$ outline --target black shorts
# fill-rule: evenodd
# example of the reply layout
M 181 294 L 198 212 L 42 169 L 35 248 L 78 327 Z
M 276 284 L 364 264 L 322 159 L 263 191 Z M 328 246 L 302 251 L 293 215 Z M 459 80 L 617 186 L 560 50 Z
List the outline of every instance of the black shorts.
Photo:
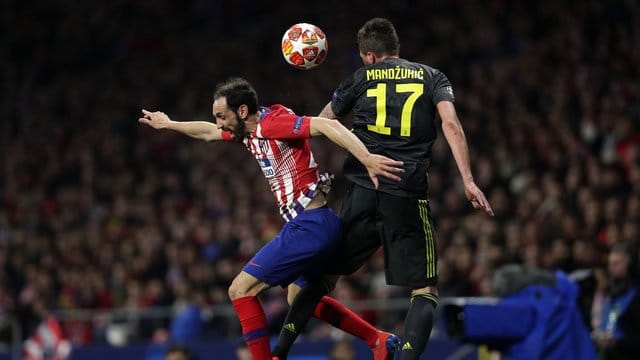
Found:
M 434 229 L 427 200 L 412 198 L 400 197 L 362 187 L 354 184 L 350 190 L 342 206 L 340 216 L 343 226 L 343 240 L 340 251 L 329 271 L 330 274 L 348 275 L 354 272 L 366 262 L 382 244 L 384 249 L 386 279 L 388 284 L 416 288 L 436 285 L 438 280 L 437 253 Z

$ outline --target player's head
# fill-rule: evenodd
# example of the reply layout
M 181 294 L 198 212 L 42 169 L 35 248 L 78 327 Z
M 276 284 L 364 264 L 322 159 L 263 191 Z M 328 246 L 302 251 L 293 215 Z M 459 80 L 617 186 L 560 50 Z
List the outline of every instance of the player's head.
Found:
M 219 127 L 226 131 L 232 132 L 233 136 L 236 141 L 242 141 L 245 136 L 245 122 L 249 116 L 257 113 L 258 109 L 258 104 L 257 93 L 250 83 L 244 79 L 240 78 L 231 78 L 226 81 L 217 85 L 213 96 L 214 100 L 212 108 L 213 114 Z
M 400 45 L 396 31 L 392 23 L 388 19 L 382 18 L 373 18 L 365 23 L 359 30 L 357 36 L 357 41 L 361 58 L 366 65 L 374 63 L 382 58 L 389 57 L 398 57 Z
M 619 280 L 625 281 L 626 280 L 633 276 L 634 258 L 634 249 L 626 243 L 620 242 L 613 245 L 608 257 L 608 270 L 610 278 L 614 281 Z
M 166 351 L 165 356 L 165 360 L 197 360 L 197 358 L 189 349 L 182 345 L 173 345 Z

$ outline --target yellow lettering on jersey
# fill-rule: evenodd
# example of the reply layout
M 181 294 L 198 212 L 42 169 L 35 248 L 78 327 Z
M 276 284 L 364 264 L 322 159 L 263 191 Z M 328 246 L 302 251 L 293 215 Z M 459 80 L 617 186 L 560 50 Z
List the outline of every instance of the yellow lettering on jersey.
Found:
M 379 80 L 394 80 L 411 79 L 415 79 L 424 80 L 424 70 L 422 69 L 417 70 L 396 66 L 395 68 L 379 69 L 370 69 L 366 70 L 366 81 Z

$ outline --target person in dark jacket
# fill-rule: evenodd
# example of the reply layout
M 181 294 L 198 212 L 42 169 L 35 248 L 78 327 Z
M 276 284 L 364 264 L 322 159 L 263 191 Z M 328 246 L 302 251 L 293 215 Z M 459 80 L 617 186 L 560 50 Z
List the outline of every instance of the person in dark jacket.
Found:
M 612 360 L 637 358 L 640 351 L 640 294 L 634 273 L 634 251 L 630 246 L 624 243 L 618 243 L 612 247 L 608 259 L 609 294 L 604 303 L 599 327 L 593 332 L 593 338 L 598 350 L 601 359 Z

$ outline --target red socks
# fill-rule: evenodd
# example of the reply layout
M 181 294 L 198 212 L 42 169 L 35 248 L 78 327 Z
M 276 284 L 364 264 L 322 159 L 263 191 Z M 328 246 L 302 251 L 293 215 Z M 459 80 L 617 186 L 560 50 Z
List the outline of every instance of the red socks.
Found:
M 370 347 L 375 347 L 378 339 L 378 330 L 355 313 L 346 307 L 337 300 L 328 296 L 323 296 L 318 303 L 315 309 L 314 316 L 348 333 L 366 341 Z
M 256 296 L 249 296 L 233 300 L 232 304 L 237 314 L 241 324 L 244 338 L 248 346 L 254 360 L 271 360 L 272 357 L 267 330 L 266 316 Z M 366 341 L 370 347 L 375 347 L 378 339 L 378 330 L 342 304 L 337 300 L 327 296 L 323 296 L 315 309 L 314 316 L 329 323 L 338 328 L 348 333 Z
M 272 360 L 271 352 L 267 328 L 266 317 L 257 297 L 253 296 L 248 296 L 232 300 L 233 306 L 241 323 L 243 335 L 254 360 Z

